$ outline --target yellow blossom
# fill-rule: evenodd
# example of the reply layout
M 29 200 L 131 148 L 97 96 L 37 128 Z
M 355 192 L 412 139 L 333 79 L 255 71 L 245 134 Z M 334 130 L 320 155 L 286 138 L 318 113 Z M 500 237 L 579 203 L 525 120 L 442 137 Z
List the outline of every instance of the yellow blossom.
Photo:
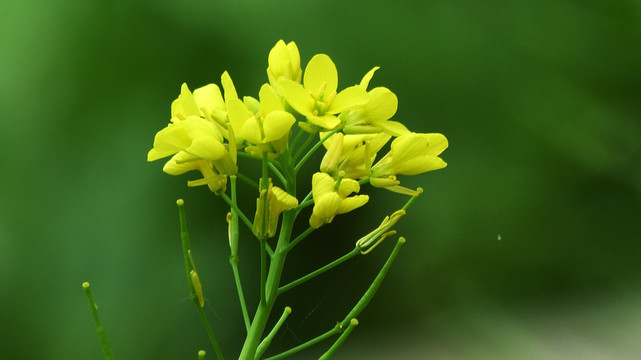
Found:
M 194 170 L 199 170 L 204 177 L 201 179 L 188 181 L 188 186 L 192 187 L 195 186 L 207 185 L 212 192 L 216 192 L 222 189 L 225 190 L 227 183 L 227 174 L 218 172 L 219 171 L 211 160 L 197 160 L 183 163 L 179 162 L 179 155 L 177 154 L 164 165 L 163 170 L 166 173 L 172 175 L 179 175 Z
M 166 127 L 158 132 L 154 139 L 153 149 L 148 152 L 148 161 L 152 161 L 183 151 L 187 154 L 191 155 L 191 160 L 206 159 L 213 160 L 217 160 L 223 157 L 227 151 L 222 143 L 223 138 L 215 125 L 204 119 L 194 116 L 190 116 L 184 120 L 171 123 Z M 190 157 L 184 154 L 183 162 L 190 161 Z
M 245 102 L 235 99 L 231 99 L 228 103 L 228 114 L 231 123 L 238 124 L 239 128 L 236 133 L 242 138 L 254 145 L 247 148 L 247 150 L 255 155 L 262 153 L 264 151 L 274 154 L 282 153 L 286 148 L 291 127 L 295 122 L 295 117 L 290 113 L 285 111 L 281 100 L 269 84 L 264 84 L 259 93 L 260 102 L 258 104 L 253 98 L 247 97 Z M 256 114 L 251 110 L 256 110 Z
M 360 189 L 359 183 L 353 179 L 343 178 L 339 180 L 334 180 L 329 174 L 318 172 L 312 176 L 312 192 L 314 203 L 312 214 L 309 220 L 310 226 L 317 228 L 327 223 L 330 223 L 336 215 L 346 213 L 364 205 L 368 202 L 369 198 L 367 195 L 358 195 L 347 197 L 353 193 L 358 193 Z
M 153 147 L 148 154 L 147 161 L 154 161 L 172 155 L 174 156 L 168 161 L 163 169 L 167 174 L 176 175 L 192 170 L 199 170 L 203 175 L 203 179 L 187 183 L 191 186 L 208 185 L 213 192 L 225 187 L 226 181 L 226 176 L 237 172 L 237 167 L 235 161 L 223 143 L 223 137 L 215 125 L 208 120 L 195 116 L 188 116 L 187 118 L 173 122 L 156 134 Z
M 374 134 L 362 134 L 358 135 L 352 134 L 345 135 L 342 133 L 336 133 L 323 143 L 327 151 L 321 162 L 320 171 L 331 174 L 333 177 L 337 177 L 340 172 L 343 172 L 344 177 L 352 179 L 362 179 L 368 177 L 370 172 L 371 164 L 375 157 L 377 152 L 384 146 L 391 137 L 390 135 L 384 133 Z M 322 132 L 320 136 L 325 136 Z
M 442 153 L 448 146 L 448 141 L 444 135 L 436 133 L 423 134 L 419 133 L 408 133 L 397 138 L 392 142 L 390 151 L 371 168 L 370 180 L 370 184 L 376 187 L 383 187 L 392 191 L 416 196 L 416 192 L 410 189 L 400 186 L 400 181 L 397 180 L 396 175 L 414 175 L 443 168 L 447 165 L 438 155 Z
M 283 40 L 279 40 L 275 46 L 270 51 L 268 58 L 268 65 L 267 72 L 270 84 L 273 86 L 277 86 L 279 79 L 283 78 L 291 80 L 297 83 L 300 83 L 302 74 L 302 70 L 300 64 L 300 55 L 297 47 L 294 42 L 289 42 L 287 45 Z
M 307 64 L 303 77 L 303 85 L 289 79 L 282 78 L 277 82 L 283 95 L 291 107 L 307 118 L 310 123 L 318 128 L 330 130 L 340 125 L 340 121 L 335 115 L 342 112 L 365 104 L 368 100 L 366 90 L 357 85 L 345 89 L 337 94 L 338 76 L 337 70 L 331 59 L 326 54 L 317 54 Z M 308 123 L 303 129 L 312 130 Z
M 353 109 L 340 115 L 340 119 L 344 124 L 344 133 L 363 133 L 384 132 L 393 136 L 400 136 L 410 132 L 401 122 L 388 120 L 396 113 L 398 106 L 398 100 L 396 95 L 390 89 L 383 87 L 377 87 L 366 93 L 369 99 L 365 106 Z M 366 74 L 358 86 L 366 90 L 373 75 L 378 68 L 376 67 Z

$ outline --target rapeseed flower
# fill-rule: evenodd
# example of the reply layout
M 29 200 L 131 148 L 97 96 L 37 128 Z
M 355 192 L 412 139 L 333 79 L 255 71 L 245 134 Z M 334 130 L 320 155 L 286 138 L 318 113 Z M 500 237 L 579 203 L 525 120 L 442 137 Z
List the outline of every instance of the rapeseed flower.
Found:
M 321 162 L 320 171 L 330 174 L 335 178 L 342 172 L 344 177 L 352 179 L 362 179 L 368 177 L 372 163 L 377 153 L 389 140 L 391 136 L 385 133 L 373 134 L 349 134 L 345 135 L 339 132 L 333 135 L 323 143 L 327 151 Z
M 283 152 L 286 148 L 291 127 L 296 121 L 295 117 L 290 113 L 285 110 L 280 98 L 269 84 L 264 84 L 261 88 L 259 93 L 260 103 L 251 97 L 246 97 L 245 102 L 238 100 L 231 100 L 229 106 L 229 114 L 230 121 L 242 125 L 238 131 L 240 136 L 255 146 L 251 146 L 247 147 L 247 151 L 257 156 L 264 152 L 270 153 L 274 157 L 278 154 Z
M 402 123 L 390 120 L 394 115 L 398 108 L 398 98 L 392 91 L 384 87 L 377 87 L 367 92 L 368 101 L 364 106 L 355 108 L 349 111 L 342 113 L 339 117 L 343 123 L 345 133 L 373 133 L 384 132 L 393 136 L 400 136 L 410 132 Z M 374 73 L 380 67 L 373 67 L 363 78 L 358 86 L 366 90 Z
M 395 176 L 399 175 L 414 175 L 443 168 L 447 165 L 439 156 L 448 146 L 448 142 L 445 136 L 441 134 L 435 133 L 424 134 L 420 133 L 408 133 L 397 138 L 392 142 L 390 151 L 371 168 L 370 179 L 370 184 L 376 187 L 382 187 L 395 192 L 412 195 L 417 195 L 416 191 L 400 186 L 400 183 Z
M 211 84 L 198 89 L 192 94 L 187 85 L 183 83 L 179 97 L 172 103 L 171 109 L 172 117 L 170 123 L 156 134 L 152 148 L 148 153 L 147 161 L 153 161 L 173 155 L 163 168 L 166 173 L 173 175 L 178 175 L 193 170 L 199 170 L 204 178 L 188 182 L 188 186 L 208 185 L 211 191 L 215 192 L 226 187 L 227 175 L 235 174 L 238 170 L 235 155 L 235 145 L 229 152 L 229 146 L 224 143 L 225 138 L 222 133 L 226 130 L 220 123 L 213 121 L 212 116 L 220 117 L 224 104 L 221 97 L 216 96 L 221 93 L 217 86 Z
M 312 214 L 309 220 L 309 224 L 314 228 L 318 228 L 323 225 L 332 221 L 336 215 L 346 213 L 351 211 L 366 204 L 369 199 L 368 195 L 358 195 L 347 197 L 353 193 L 358 193 L 360 189 L 360 185 L 356 180 L 345 178 L 336 180 L 326 173 L 318 172 L 312 176 L 312 192 L 314 203 Z
M 279 40 L 275 46 L 270 51 L 268 58 L 268 65 L 267 72 L 269 81 L 272 86 L 277 86 L 279 80 L 283 78 L 291 80 L 297 83 L 300 83 L 302 74 L 302 70 L 300 64 L 300 55 L 297 46 L 293 41 L 286 44 L 283 40 Z
M 308 63 L 304 72 L 302 85 L 290 79 L 282 78 L 277 82 L 282 94 L 291 107 L 307 118 L 309 123 L 300 125 L 305 130 L 311 132 L 321 129 L 330 130 L 339 126 L 341 122 L 336 115 L 340 113 L 366 104 L 368 100 L 367 91 L 357 85 L 347 88 L 337 93 L 338 79 L 337 69 L 330 57 L 324 54 L 317 54 Z

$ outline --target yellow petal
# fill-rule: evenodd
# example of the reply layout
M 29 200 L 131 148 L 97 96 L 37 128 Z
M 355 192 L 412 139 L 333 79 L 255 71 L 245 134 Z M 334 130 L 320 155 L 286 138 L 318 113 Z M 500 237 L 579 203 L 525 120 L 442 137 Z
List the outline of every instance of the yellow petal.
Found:
M 396 178 L 395 176 L 391 176 L 389 177 L 371 177 L 370 180 L 370 184 L 375 187 L 381 188 L 385 188 L 398 185 L 400 183 Z
M 340 184 L 337 192 L 341 197 L 345 198 L 350 195 L 350 194 L 356 192 L 357 194 L 360 190 L 360 186 L 358 182 L 358 181 L 351 179 L 347 178 L 343 178 Z
M 313 210 L 314 215 L 321 219 L 325 219 L 324 222 L 330 222 L 337 213 L 341 206 L 342 200 L 338 194 L 334 192 L 330 192 L 322 196 L 315 202 Z
M 185 173 L 189 171 L 198 169 L 199 167 L 198 161 L 184 162 L 182 158 L 184 158 L 184 152 L 179 152 L 172 157 L 169 161 L 167 161 L 163 167 L 163 171 L 168 174 L 173 175 L 179 175 Z M 207 160 L 198 160 L 203 161 L 207 162 Z M 188 157 L 192 155 L 187 154 Z
M 444 151 L 448 146 L 448 142 L 447 138 L 443 135 L 439 133 L 431 133 L 429 134 L 425 134 L 429 145 L 429 152 L 427 153 L 434 155 L 438 155 Z
M 279 86 L 283 95 L 291 107 L 304 116 L 313 116 L 312 112 L 314 108 L 315 102 L 306 89 L 301 85 L 291 80 L 282 78 L 278 83 Z
M 240 131 L 242 137 L 248 141 L 253 144 L 259 144 L 263 143 L 263 136 L 257 120 L 253 116 L 246 120 L 242 127 Z
M 264 117 L 265 116 L 274 111 L 280 110 L 284 110 L 282 103 L 280 98 L 274 90 L 269 84 L 263 84 L 259 92 L 260 104 L 260 110 Z
M 231 78 L 228 72 L 226 71 L 222 74 L 221 79 L 221 83 L 223 87 L 224 91 L 224 98 L 226 102 L 231 99 L 238 99 L 238 96 L 235 87 Z
M 288 193 L 279 187 L 273 186 L 270 190 L 271 194 L 270 203 L 270 209 L 276 216 L 286 210 L 292 209 L 298 205 L 298 200 L 293 196 Z
M 410 133 L 410 132 L 401 122 L 392 121 L 386 120 L 388 121 L 372 121 L 372 124 L 387 134 L 398 137 Z
M 369 85 L 369 83 L 374 74 L 380 67 L 377 66 L 372 69 L 364 76 L 359 85 L 359 86 L 365 90 L 366 90 Z
M 287 44 L 287 48 L 289 55 L 290 64 L 292 72 L 291 79 L 297 82 L 300 82 L 302 74 L 302 70 L 300 64 L 300 56 L 299 51 L 295 43 L 292 41 Z
M 253 114 L 247 107 L 240 99 L 236 98 L 237 99 L 231 99 L 227 101 L 227 116 L 232 127 L 237 143 L 242 142 L 242 138 L 243 138 L 241 130 L 248 119 L 253 117 Z
M 391 145 L 392 159 L 393 169 L 396 174 L 415 175 L 421 173 L 442 168 L 446 166 L 445 162 L 437 157 L 447 146 L 447 139 L 441 134 L 423 134 L 411 133 L 397 138 Z
M 356 195 L 358 196 L 349 197 L 343 200 L 338 210 L 338 214 L 343 214 L 353 210 L 366 204 L 369 199 L 369 195 Z
M 383 87 L 378 87 L 373 89 L 368 93 L 369 101 L 366 106 L 366 112 L 371 121 L 377 121 L 388 120 L 396 113 L 398 106 L 398 100 L 396 95 L 388 89 Z
M 304 88 L 308 91 L 314 94 L 318 94 L 320 90 L 327 96 L 336 92 L 338 81 L 338 76 L 336 67 L 330 57 L 324 54 L 316 54 L 309 62 L 306 67 L 303 78 Z
M 223 144 L 208 137 L 201 137 L 193 140 L 191 146 L 187 147 L 184 151 L 190 153 L 203 159 L 217 160 L 224 156 L 226 152 L 226 150 Z
M 394 169 L 397 174 L 410 175 L 415 175 L 430 171 L 436 170 L 444 168 L 447 164 L 440 158 L 436 156 L 432 155 L 424 155 L 422 156 L 413 158 L 412 161 L 405 161 L 398 164 L 394 163 Z
M 327 130 L 331 130 L 335 128 L 341 124 L 340 119 L 333 115 L 329 114 L 327 114 L 320 116 L 316 116 L 312 115 L 306 117 L 311 123 L 320 127 Z
M 284 40 L 279 40 L 275 46 L 271 50 L 268 57 L 268 67 L 267 72 L 271 84 L 275 85 L 280 78 L 283 77 L 292 80 L 299 83 L 302 71 L 300 67 L 300 57 L 297 46 L 294 42 L 290 42 L 286 46 Z
M 315 201 L 323 195 L 328 193 L 333 192 L 335 180 L 329 175 L 321 172 L 313 173 L 312 180 L 312 189 L 313 197 Z
M 221 111 L 225 111 L 225 104 L 219 87 L 215 84 L 208 84 L 207 86 L 201 87 L 193 91 L 193 97 L 199 109 L 205 108 L 209 114 L 215 110 Z
M 265 137 L 264 141 L 266 142 L 273 141 L 277 140 L 288 134 L 292 126 L 296 121 L 295 117 L 291 114 L 287 112 L 282 110 L 270 112 L 264 119 L 263 122 L 263 128 Z
M 253 97 L 249 96 L 244 96 L 243 98 L 243 102 L 248 109 L 249 110 L 254 114 L 258 113 L 260 110 L 261 105 L 259 101 Z
M 193 96 L 186 83 L 183 83 L 181 87 L 181 92 L 177 99 L 172 103 L 172 117 L 177 117 L 183 119 L 189 116 L 200 116 L 200 111 L 195 101 Z
M 172 155 L 183 149 L 190 144 L 190 140 L 183 127 L 179 125 L 180 123 L 171 124 L 159 131 L 154 138 L 153 149 L 149 151 L 147 160 L 152 161 Z
M 333 135 L 328 139 L 326 140 L 324 144 L 330 143 L 320 165 L 320 171 L 328 173 L 333 173 L 337 170 L 339 162 L 343 152 L 343 141 L 344 135 L 340 132 Z
M 353 86 L 345 89 L 336 95 L 326 112 L 333 114 L 335 114 L 367 104 L 369 99 L 366 91 L 359 86 Z
M 267 71 L 271 82 L 273 76 L 273 81 L 278 81 L 281 76 L 286 76 L 288 68 L 289 56 L 285 42 L 283 40 L 279 40 L 276 44 L 270 51 L 268 55 L 268 66 Z

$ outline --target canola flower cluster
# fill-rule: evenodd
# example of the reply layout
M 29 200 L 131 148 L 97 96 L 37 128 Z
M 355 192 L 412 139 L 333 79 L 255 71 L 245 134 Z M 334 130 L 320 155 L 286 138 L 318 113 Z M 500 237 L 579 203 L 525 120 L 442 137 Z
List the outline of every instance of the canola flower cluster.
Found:
M 414 175 L 443 168 L 447 164 L 438 156 L 449 146 L 446 137 L 438 133 L 415 133 L 399 122 L 391 120 L 397 111 L 398 99 L 392 91 L 384 87 L 367 88 L 378 67 L 371 68 L 358 84 L 339 90 L 337 68 L 328 55 L 320 54 L 313 56 L 303 71 L 297 46 L 294 42 L 286 43 L 281 39 L 269 52 L 267 69 L 268 83 L 262 84 L 257 97 L 245 96 L 240 98 L 229 74 L 225 71 L 221 77 L 222 92 L 218 84 L 209 84 L 191 91 L 186 84 L 182 85 L 179 97 L 171 104 L 171 122 L 157 133 L 147 159 L 153 161 L 171 156 L 162 170 L 172 176 L 198 170 L 203 177 L 188 182 L 188 186 L 207 185 L 213 193 L 225 191 L 229 176 L 239 173 L 238 160 L 239 152 L 244 152 L 258 159 L 277 160 L 293 146 L 292 133 L 301 131 L 318 136 L 326 151 L 317 172 L 313 174 L 311 181 L 314 206 L 309 221 L 310 227 L 317 228 L 332 221 L 336 215 L 346 213 L 365 205 L 370 197 L 360 194 L 360 184 L 367 181 L 373 186 L 408 195 L 417 195 L 416 191 L 400 185 L 398 175 Z M 296 196 L 270 183 L 261 185 L 261 197 L 257 202 L 257 214 L 263 214 L 261 223 L 254 223 L 254 233 L 265 232 L 269 238 L 275 235 L 279 213 L 297 206 L 299 202 Z M 377 160 L 378 154 L 391 140 L 390 150 Z

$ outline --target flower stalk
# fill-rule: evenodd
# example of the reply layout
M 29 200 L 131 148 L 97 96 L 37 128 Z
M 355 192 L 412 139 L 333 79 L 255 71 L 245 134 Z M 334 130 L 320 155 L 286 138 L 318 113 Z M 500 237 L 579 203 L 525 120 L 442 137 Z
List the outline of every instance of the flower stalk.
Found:
M 111 348 L 108 343 L 104 329 L 101 322 L 97 311 L 98 307 L 96 303 L 94 302 L 90 287 L 90 283 L 87 282 L 82 283 L 82 287 L 85 293 L 92 315 L 96 329 L 98 334 L 102 349 L 105 360 L 113 360 L 114 358 Z

